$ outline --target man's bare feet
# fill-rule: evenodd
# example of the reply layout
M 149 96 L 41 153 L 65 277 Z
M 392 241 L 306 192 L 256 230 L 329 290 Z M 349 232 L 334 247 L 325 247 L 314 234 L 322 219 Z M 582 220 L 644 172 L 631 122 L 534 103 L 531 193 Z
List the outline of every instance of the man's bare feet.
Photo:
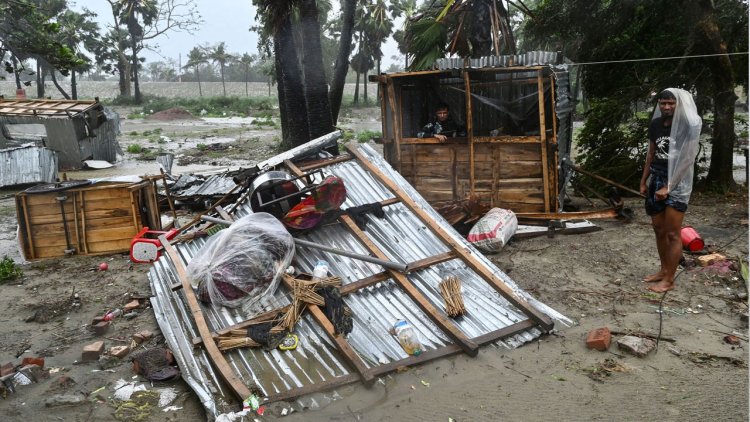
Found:
M 659 272 L 649 275 L 643 278 L 643 281 L 649 283 L 653 283 L 661 281 L 664 278 L 665 274 L 663 271 L 659 271 Z
M 647 289 L 657 293 L 663 293 L 672 290 L 675 286 L 673 281 L 671 280 L 662 280 L 657 283 L 657 284 L 647 287 Z

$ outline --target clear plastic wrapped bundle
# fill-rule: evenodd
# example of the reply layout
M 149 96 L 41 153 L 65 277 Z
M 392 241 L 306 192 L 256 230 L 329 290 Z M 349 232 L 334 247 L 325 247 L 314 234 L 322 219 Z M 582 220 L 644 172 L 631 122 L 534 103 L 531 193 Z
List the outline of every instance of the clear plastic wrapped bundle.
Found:
M 201 301 L 233 308 L 241 305 L 245 308 L 251 307 L 266 297 L 273 294 L 278 285 L 282 273 L 288 266 L 294 255 L 294 240 L 282 223 L 268 213 L 256 213 L 244 217 L 236 221 L 229 227 L 214 235 L 202 248 L 186 268 Z

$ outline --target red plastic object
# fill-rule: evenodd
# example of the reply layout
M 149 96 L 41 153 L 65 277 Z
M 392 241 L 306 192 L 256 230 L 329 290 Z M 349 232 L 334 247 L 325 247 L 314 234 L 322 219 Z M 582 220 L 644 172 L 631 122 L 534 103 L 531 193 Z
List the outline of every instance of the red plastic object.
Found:
M 160 255 L 160 249 L 162 246 L 158 236 L 163 235 L 169 240 L 173 238 L 179 233 L 179 229 L 172 229 L 168 231 L 155 231 L 149 230 L 149 227 L 145 227 L 131 240 L 130 255 L 131 261 L 135 263 L 150 263 L 158 259 Z
M 686 226 L 681 229 L 681 239 L 683 247 L 684 248 L 692 252 L 700 251 L 700 250 L 704 249 L 704 242 L 698 233 L 692 226 Z

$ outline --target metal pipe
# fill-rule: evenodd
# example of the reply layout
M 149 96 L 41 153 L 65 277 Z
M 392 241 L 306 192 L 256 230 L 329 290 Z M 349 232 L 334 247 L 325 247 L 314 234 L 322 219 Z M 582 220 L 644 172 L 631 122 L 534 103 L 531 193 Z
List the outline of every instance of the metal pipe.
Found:
M 407 273 L 407 265 L 405 264 L 381 259 L 331 247 L 313 242 L 294 238 L 295 245 L 307 247 L 332 253 L 338 255 L 344 256 L 359 260 L 376 264 L 391 269 L 399 271 L 403 273 Z M 200 219 L 209 222 L 226 225 L 231 225 L 233 222 L 218 218 L 204 215 Z

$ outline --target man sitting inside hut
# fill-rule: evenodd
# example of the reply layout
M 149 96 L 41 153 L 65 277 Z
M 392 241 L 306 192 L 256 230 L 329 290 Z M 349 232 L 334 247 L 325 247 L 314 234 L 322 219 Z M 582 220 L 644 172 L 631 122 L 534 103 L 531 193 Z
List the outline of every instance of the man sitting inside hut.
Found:
M 449 137 L 459 137 L 466 136 L 466 131 L 463 125 L 456 122 L 450 115 L 449 105 L 441 101 L 437 106 L 435 117 L 431 122 L 424 126 L 422 130 L 418 135 L 419 138 L 435 137 L 440 141 L 444 141 Z

